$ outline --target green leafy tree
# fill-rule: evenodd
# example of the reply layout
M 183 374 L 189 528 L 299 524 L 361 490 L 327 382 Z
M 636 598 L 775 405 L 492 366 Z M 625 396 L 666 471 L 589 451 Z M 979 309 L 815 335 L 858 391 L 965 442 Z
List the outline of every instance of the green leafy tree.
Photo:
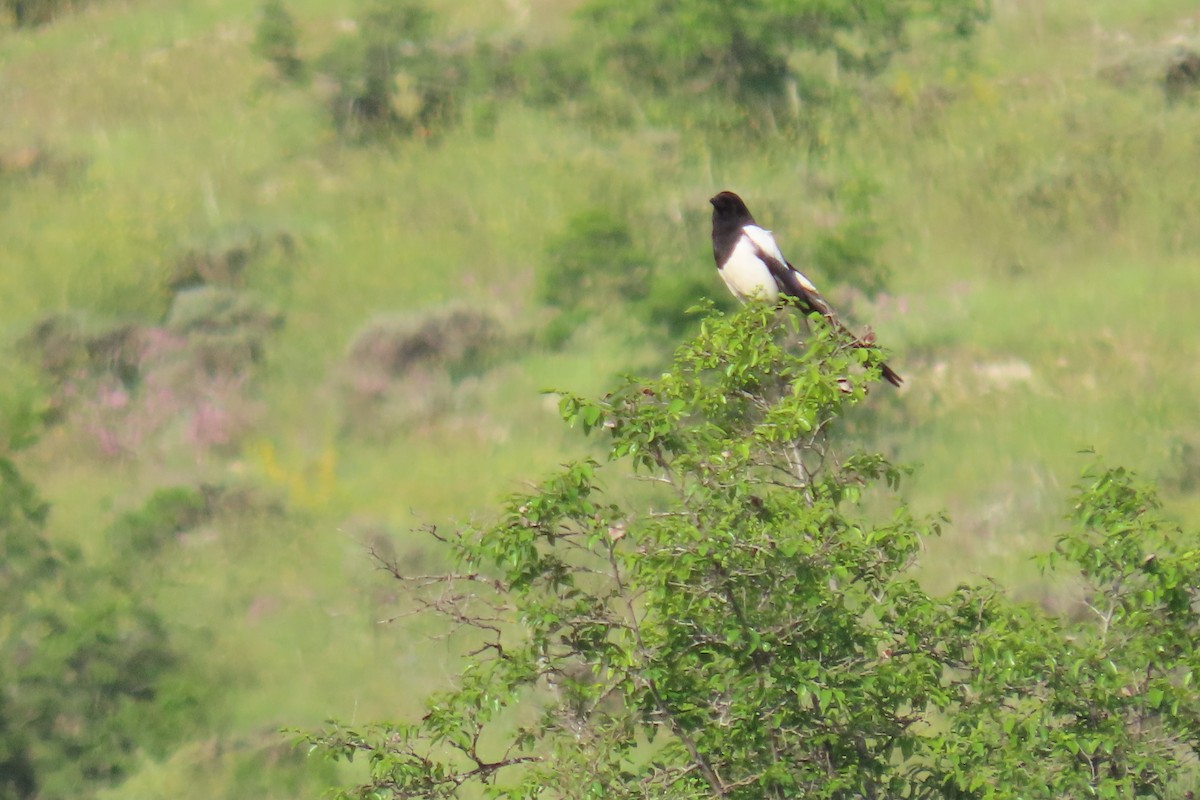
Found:
M 748 113 L 734 122 L 740 127 L 778 124 L 800 117 L 803 106 L 825 106 L 837 91 L 838 75 L 872 76 L 884 68 L 895 53 L 908 47 L 910 29 L 917 25 L 941 29 L 961 38 L 969 37 L 989 12 L 987 0 L 860 0 L 856 2 L 830 2 L 826 0 L 749 0 L 733 3 L 722 0 L 590 0 L 582 10 L 593 36 L 598 32 L 602 62 L 616 65 L 625 81 L 661 95 L 682 96 L 691 108 L 711 97 L 731 102 Z
M 466 120 L 474 122 L 477 133 L 487 134 L 495 122 L 497 98 L 510 94 L 516 44 L 495 45 L 469 36 L 451 41 L 438 38 L 438 20 L 422 0 L 375 0 L 365 8 L 356 34 L 342 38 L 318 60 L 316 69 L 332 82 L 331 112 L 336 129 L 352 138 L 373 139 L 392 137 L 435 137 Z
M 88 0 L 0 0 L 0 7 L 9 13 L 17 27 L 34 27 L 46 24 L 87 4 Z
M 261 15 L 255 38 L 255 49 L 257 53 L 274 64 L 281 77 L 294 82 L 303 77 L 304 65 L 298 53 L 298 33 L 295 21 L 284 5 L 281 0 L 268 0 L 261 7 Z
M 493 525 L 430 532 L 446 546 L 453 567 L 442 574 L 412 575 L 391 566 L 418 609 L 444 618 L 464 646 L 462 676 L 451 689 L 429 696 L 423 718 L 351 728 L 339 725 L 305 738 L 333 758 L 366 759 L 370 777 L 343 797 L 450 798 L 472 784 L 496 798 L 856 798 L 1183 797 L 1200 742 L 1200 697 L 1194 689 L 1200 547 L 1160 518 L 1151 492 L 1122 471 L 1097 471 L 1078 495 L 1075 524 L 1046 563 L 1087 585 L 1081 613 L 1061 618 L 1013 601 L 992 585 L 961 586 L 944 597 L 928 594 L 910 573 L 924 538 L 938 533 L 939 520 L 916 518 L 889 494 L 904 472 L 874 453 L 837 453 L 829 434 L 866 399 L 878 357 L 838 339 L 814 317 L 812 337 L 799 346 L 799 315 L 752 304 L 731 317 L 710 316 L 657 380 L 628 380 L 598 402 L 567 395 L 560 404 L 566 420 L 602 437 L 607 459 L 569 464 L 532 491 L 509 499 Z
M 337 90 L 331 102 L 334 121 L 339 130 L 355 135 L 388 133 L 410 135 L 422 124 L 432 123 L 439 111 L 444 97 L 429 71 L 436 71 L 437 60 L 427 47 L 434 17 L 420 0 L 406 0 L 398 3 L 374 2 L 364 13 L 359 32 L 342 40 L 320 59 L 320 69 L 334 80 Z
M 28 419 L 9 430 L 8 448 L 0 448 L 0 585 L 0 791 L 0 799 L 13 800 L 35 797 L 83 796 L 126 775 L 140 750 L 159 754 L 180 736 L 184 720 L 196 716 L 191 688 L 172 684 L 177 656 L 158 617 L 119 580 L 86 564 L 77 551 L 57 546 L 44 534 L 48 507 L 4 452 L 15 444 L 28 443 Z
M 27 598 L 40 583 L 52 578 L 56 569 L 56 560 L 49 544 L 39 535 L 48 509 L 30 485 L 21 479 L 11 461 L 4 459 L 0 461 L 0 540 L 5 556 L 0 569 L 0 618 L 6 622 L 7 635 L 3 639 L 3 650 L 10 655 L 19 639 L 11 630 L 17 628 L 27 606 Z M 37 789 L 36 767 L 30 749 L 36 734 L 25 727 L 10 688 L 0 700 L 0 794 L 5 799 L 31 797 Z M 11 675 L 4 674 L 5 684 L 11 686 Z M 0 675 L 10 671 L 0 667 Z

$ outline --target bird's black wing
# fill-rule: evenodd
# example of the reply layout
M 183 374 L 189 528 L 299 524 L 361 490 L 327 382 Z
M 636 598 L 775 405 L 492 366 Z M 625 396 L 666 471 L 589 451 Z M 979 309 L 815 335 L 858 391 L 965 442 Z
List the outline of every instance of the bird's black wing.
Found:
M 756 255 L 767 265 L 781 292 L 799 300 L 803 311 L 807 314 L 815 311 L 836 323 L 836 316 L 831 308 L 811 284 L 805 279 L 788 262 L 779 260 L 756 245 Z
M 767 267 L 783 293 L 795 298 L 800 302 L 801 310 L 807 314 L 815 311 L 821 314 L 837 330 L 849 338 L 859 347 L 871 350 L 872 346 L 858 337 L 841 322 L 833 310 L 811 283 L 788 262 L 781 261 L 765 251 L 756 244 L 756 253 Z M 886 363 L 879 360 L 878 364 L 883 378 L 893 385 L 899 387 L 903 381 L 901 377 Z

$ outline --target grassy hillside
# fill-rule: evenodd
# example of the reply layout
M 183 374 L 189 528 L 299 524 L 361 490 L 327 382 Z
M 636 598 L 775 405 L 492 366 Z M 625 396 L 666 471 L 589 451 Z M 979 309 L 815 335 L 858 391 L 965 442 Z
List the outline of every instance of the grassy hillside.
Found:
M 52 505 L 48 532 L 101 565 L 120 557 L 105 532 L 166 486 L 233 486 L 203 523 L 167 533 L 138 580 L 187 655 L 189 679 L 215 685 L 207 720 L 173 753 L 148 755 L 107 797 L 279 797 L 312 794 L 332 777 L 278 747 L 277 727 L 399 715 L 447 677 L 443 646 L 410 627 L 378 624 L 393 613 L 389 583 L 366 555 L 369 546 L 392 547 L 417 566 L 431 558 L 410 528 L 486 514 L 496 498 L 586 447 L 558 423 L 544 388 L 600 393 L 616 372 L 654 369 L 676 342 L 611 307 L 556 349 L 542 335 L 553 318 L 538 293 L 555 268 L 547 249 L 581 212 L 610 209 L 657 270 L 725 302 L 709 256 L 707 198 L 722 187 L 738 190 L 796 260 L 848 215 L 842 189 L 857 181 L 874 187 L 869 215 L 888 274 L 886 292 L 868 300 L 819 262 L 806 271 L 861 323 L 870 322 L 908 384 L 897 396 L 881 386 L 868 444 L 919 468 L 903 494 L 921 510 L 947 509 L 953 520 L 943 541 L 930 544 L 925 574 L 938 585 L 985 573 L 1025 587 L 1037 581 L 1026 555 L 1052 539 L 1085 447 L 1163 481 L 1173 514 L 1195 523 L 1199 398 L 1200 196 L 1195 191 L 1200 94 L 1170 103 L 1160 82 L 1174 52 L 1200 39 L 1200 17 L 1188 2 L 1000 2 L 969 48 L 922 36 L 856 101 L 858 123 L 829 127 L 824 147 L 807 148 L 784 136 L 746 140 L 647 118 L 609 127 L 589 117 L 510 98 L 471 97 L 461 123 L 435 136 L 362 144 L 337 135 L 319 83 L 287 84 L 253 48 L 259 10 L 227 0 L 185 4 L 112 0 L 89 5 L 39 28 L 0 27 L 0 370 L 15 396 L 57 411 L 17 462 Z M 388 386 L 384 412 L 356 394 L 352 342 L 373 321 L 414 319 L 452 303 L 483 311 L 497 326 L 483 366 L 407 373 Z M 172 350 L 167 358 L 138 352 L 140 374 L 160 376 L 172 397 L 156 406 L 144 388 L 63 399 L 64 380 L 32 366 L 29 332 L 51 315 L 66 315 L 93 336 L 127 324 Z M 233 271 L 230 284 L 273 324 L 222 332 L 258 354 L 217 379 L 180 378 L 179 368 L 212 357 L 184 335 L 177 295 L 189 264 Z M 572 29 L 570 1 L 430 4 L 440 37 L 552 43 Z M 301 57 L 312 62 L 353 32 L 360 6 L 323 0 L 292 1 Z M 261 762 L 283 777 L 264 787 L 253 774 Z
M 1198 324 L 1191 310 L 1197 287 L 1194 218 L 1197 201 L 1186 164 L 1195 157 L 1196 104 L 1167 102 L 1158 81 L 1168 57 L 1193 40 L 1197 19 L 1178 4 L 1158 3 L 1151 11 L 1101 4 L 1069 15 L 1004 4 L 983 36 L 977 73 L 956 79 L 958 100 L 931 122 L 919 113 L 924 86 L 901 70 L 896 81 L 912 97 L 907 110 L 882 118 L 859 151 L 873 175 L 886 182 L 889 260 L 898 267 L 892 287 L 912 305 L 894 318 L 909 351 L 924 351 L 930 379 L 914 385 L 906 410 L 923 405 L 915 435 L 903 444 L 905 456 L 924 463 L 916 491 L 953 512 L 957 546 L 992 564 L 1031 543 L 1045 540 L 1062 510 L 1061 497 L 1082 460 L 1073 451 L 1088 448 L 1171 483 L 1195 467 L 1180 458 L 1181 446 L 1194 436 L 1196 376 L 1186 365 L 1196 356 Z M 1178 512 L 1194 519 L 1195 502 L 1182 495 Z

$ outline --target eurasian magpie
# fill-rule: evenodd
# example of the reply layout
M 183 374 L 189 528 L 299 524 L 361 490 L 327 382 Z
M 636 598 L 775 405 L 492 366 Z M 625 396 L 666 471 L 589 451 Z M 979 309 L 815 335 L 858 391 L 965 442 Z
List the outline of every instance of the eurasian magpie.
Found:
M 733 192 L 723 191 L 709 200 L 714 207 L 712 233 L 714 257 L 721 277 L 733 295 L 741 301 L 760 300 L 776 304 L 782 294 L 795 298 L 804 313 L 818 312 L 836 329 L 850 337 L 857 347 L 870 348 L 871 343 L 856 336 L 844 326 L 813 284 L 784 257 L 771 232 L 759 226 L 741 198 Z M 902 382 L 900 376 L 885 363 L 879 363 L 882 376 L 897 388 Z

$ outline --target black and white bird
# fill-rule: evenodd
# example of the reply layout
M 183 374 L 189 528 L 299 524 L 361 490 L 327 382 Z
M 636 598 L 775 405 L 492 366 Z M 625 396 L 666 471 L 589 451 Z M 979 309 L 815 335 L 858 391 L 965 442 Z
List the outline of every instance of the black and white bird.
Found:
M 782 295 L 795 298 L 804 314 L 818 312 L 836 329 L 848 335 L 858 347 L 871 347 L 870 343 L 854 335 L 844 326 L 813 284 L 784 257 L 771 232 L 759 226 L 741 198 L 733 192 L 723 191 L 709 200 L 714 207 L 712 235 L 714 255 L 719 273 L 732 294 L 742 302 L 754 300 L 777 303 Z M 886 364 L 880 363 L 881 374 L 888 382 L 897 387 L 903 382 L 900 376 Z

